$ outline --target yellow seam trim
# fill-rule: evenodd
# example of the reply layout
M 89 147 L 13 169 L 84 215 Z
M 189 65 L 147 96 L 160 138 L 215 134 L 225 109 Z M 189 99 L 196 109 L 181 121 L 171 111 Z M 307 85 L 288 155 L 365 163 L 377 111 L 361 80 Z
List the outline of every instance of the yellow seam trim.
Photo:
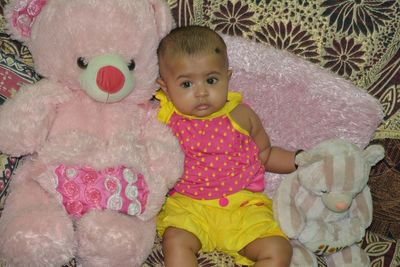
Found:
M 230 113 L 227 115 L 232 125 L 236 130 L 245 135 L 250 136 L 249 132 L 241 127 L 238 123 L 237 124 L 231 116 Z

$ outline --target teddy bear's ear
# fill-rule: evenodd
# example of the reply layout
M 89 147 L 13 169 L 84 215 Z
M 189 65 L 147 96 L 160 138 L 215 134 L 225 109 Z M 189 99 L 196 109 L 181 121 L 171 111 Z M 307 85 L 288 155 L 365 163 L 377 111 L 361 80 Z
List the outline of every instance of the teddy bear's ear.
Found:
M 46 4 L 49 0 L 17 0 L 13 1 L 10 1 L 5 8 L 4 13 L 7 20 L 7 32 L 15 39 L 24 42 L 30 38 L 31 32 L 32 27 L 37 17 L 40 13 L 42 9 Z
M 367 162 L 372 166 L 373 166 L 378 162 L 384 158 L 385 154 L 384 148 L 380 145 L 370 145 L 363 151 L 363 155 Z
M 171 13 L 170 7 L 168 5 L 167 1 L 161 0 L 148 0 L 154 12 L 154 16 L 156 23 L 159 38 L 163 38 L 166 34 L 168 34 L 173 27 L 175 27 L 175 23 Z
M 315 162 L 322 160 L 322 159 L 324 155 L 320 153 L 321 152 L 315 149 L 311 149 L 311 150 L 301 152 L 296 156 L 295 161 L 296 165 L 300 167 L 300 166 L 304 166 L 309 165 Z
M 310 158 L 309 153 L 305 151 L 302 152 L 296 156 L 295 160 L 295 164 L 298 166 L 302 166 L 306 165 Z

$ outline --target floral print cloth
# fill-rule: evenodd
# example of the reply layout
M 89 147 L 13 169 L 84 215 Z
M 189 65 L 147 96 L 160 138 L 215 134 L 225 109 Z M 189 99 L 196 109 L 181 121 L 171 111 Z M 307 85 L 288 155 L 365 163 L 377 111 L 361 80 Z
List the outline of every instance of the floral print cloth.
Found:
M 54 170 L 55 178 L 54 179 L 56 190 L 60 195 L 66 212 L 77 219 L 94 208 L 99 210 L 108 209 L 131 215 L 138 215 L 144 212 L 145 207 L 149 191 L 144 179 L 143 175 L 130 168 L 126 168 L 123 166 L 97 171 L 90 167 L 86 166 L 70 166 L 60 165 Z

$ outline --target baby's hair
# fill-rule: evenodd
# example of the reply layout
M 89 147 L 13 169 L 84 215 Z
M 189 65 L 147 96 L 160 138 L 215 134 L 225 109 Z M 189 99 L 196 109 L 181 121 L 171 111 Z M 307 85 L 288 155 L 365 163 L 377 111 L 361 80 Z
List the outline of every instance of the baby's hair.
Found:
M 195 25 L 190 26 L 186 26 L 173 29 L 170 33 L 161 40 L 157 52 L 159 58 L 161 58 L 167 54 L 175 56 L 186 55 L 195 55 L 203 53 L 215 53 L 221 55 L 225 60 L 228 66 L 227 50 L 225 42 L 218 33 L 207 27 Z

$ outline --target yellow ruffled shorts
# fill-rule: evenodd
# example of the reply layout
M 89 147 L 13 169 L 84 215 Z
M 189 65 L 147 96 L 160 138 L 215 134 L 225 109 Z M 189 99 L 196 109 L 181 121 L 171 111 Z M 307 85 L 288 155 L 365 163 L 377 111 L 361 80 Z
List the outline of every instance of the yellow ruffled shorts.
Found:
M 233 256 L 238 264 L 251 265 L 255 263 L 237 253 L 248 244 L 259 238 L 274 236 L 281 236 L 288 239 L 279 227 L 278 223 L 273 219 L 272 202 L 268 197 L 261 193 L 256 193 L 245 190 L 228 196 L 228 206 L 220 207 L 218 199 L 212 200 L 198 200 L 176 193 L 168 197 L 164 205 L 157 218 L 157 230 L 161 237 L 167 227 L 174 227 L 186 230 L 194 234 L 200 241 L 202 246 L 201 251 L 208 252 L 215 250 L 221 251 Z

